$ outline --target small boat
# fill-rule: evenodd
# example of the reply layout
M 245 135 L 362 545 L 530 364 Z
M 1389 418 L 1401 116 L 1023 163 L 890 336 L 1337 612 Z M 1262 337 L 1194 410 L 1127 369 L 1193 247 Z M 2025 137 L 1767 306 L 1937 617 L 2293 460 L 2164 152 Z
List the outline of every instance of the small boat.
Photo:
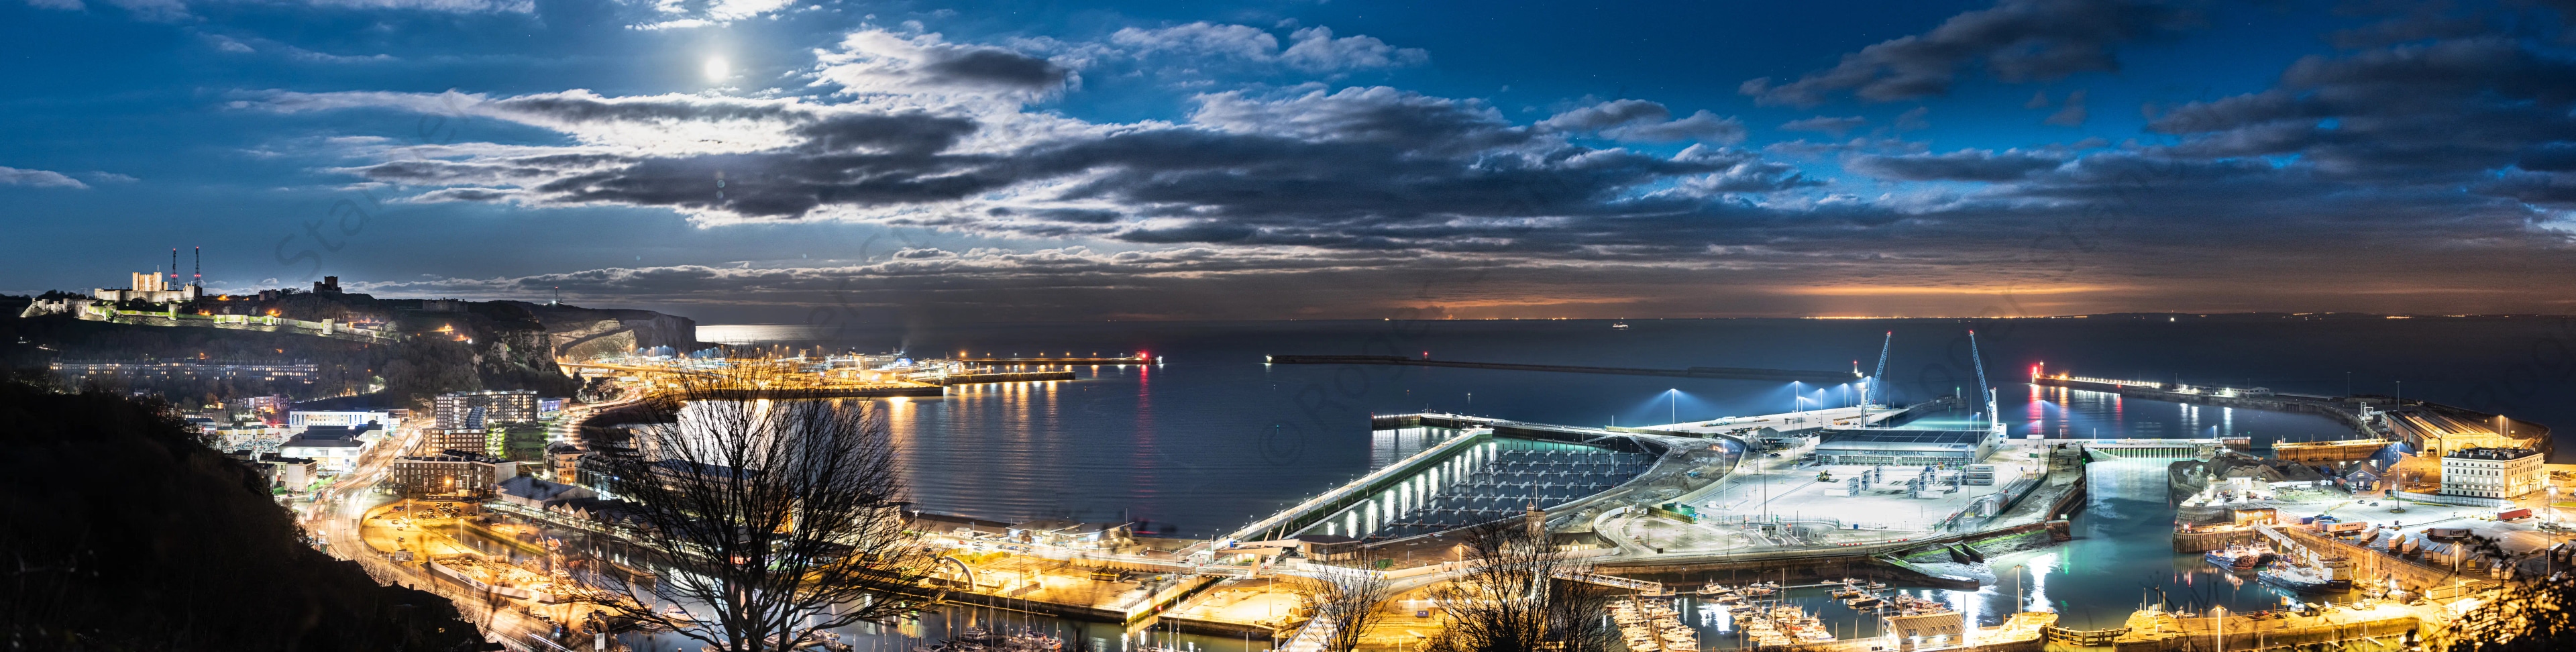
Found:
M 1877 597 L 1869 595 L 1863 595 L 1844 600 L 1846 605 L 1857 609 L 1862 609 L 1873 608 L 1882 604 L 1884 601 Z
M 1612 323 L 1611 328 L 1615 330 L 1627 330 L 1631 328 L 1630 326 L 1622 321 Z
M 2282 562 L 2275 562 L 2261 569 L 2257 574 L 2257 580 L 2265 584 L 2300 593 L 2329 593 L 2349 590 L 2350 580 L 2333 580 L 2313 569 Z
M 1889 587 L 1887 584 L 1872 580 L 1863 585 L 1865 589 L 1872 590 L 1883 590 Z

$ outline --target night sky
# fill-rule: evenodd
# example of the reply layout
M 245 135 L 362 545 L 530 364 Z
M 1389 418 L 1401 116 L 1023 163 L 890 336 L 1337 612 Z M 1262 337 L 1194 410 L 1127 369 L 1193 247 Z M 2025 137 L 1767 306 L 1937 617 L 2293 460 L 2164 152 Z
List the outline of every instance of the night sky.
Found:
M 853 2 L 770 0 L 0 0 L 0 226 L 0 293 L 116 286 L 182 248 L 203 246 L 210 289 L 300 286 L 327 274 L 375 295 L 542 300 L 672 311 L 710 322 L 795 322 L 828 308 L 889 320 L 1276 319 L 1280 318 L 2054 315 L 2125 311 L 2569 312 L 2576 299 L 2576 2 L 2156 2 L 2104 0 L 1697 2 Z

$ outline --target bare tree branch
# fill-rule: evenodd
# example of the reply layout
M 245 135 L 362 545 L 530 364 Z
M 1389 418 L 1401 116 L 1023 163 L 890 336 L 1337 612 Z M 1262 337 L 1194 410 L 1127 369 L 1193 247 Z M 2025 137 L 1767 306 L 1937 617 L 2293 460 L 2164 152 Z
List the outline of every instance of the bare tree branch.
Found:
M 894 466 L 894 446 L 868 400 L 771 400 L 754 398 L 763 388 L 788 384 L 789 370 L 740 369 L 682 376 L 658 406 L 657 423 L 638 431 L 635 454 L 609 457 L 605 468 L 615 495 L 634 502 L 655 577 L 633 578 L 595 572 L 585 579 L 601 589 L 579 598 L 619 617 L 662 627 L 733 652 L 791 649 L 818 640 L 819 631 L 861 622 L 887 622 L 916 612 L 924 605 L 922 581 L 935 558 L 908 529 L 904 486 Z M 676 605 L 707 617 L 668 610 Z
M 1468 530 L 1461 545 L 1465 574 L 1432 590 L 1433 600 L 1447 621 L 1443 632 L 1424 646 L 1430 652 L 1610 652 L 1617 637 L 1600 618 L 1610 598 L 1609 589 L 1594 584 L 1556 579 L 1558 572 L 1586 570 L 1578 560 L 1513 521 L 1499 521 Z
M 1325 566 L 1323 577 L 1304 580 L 1301 584 L 1301 597 L 1314 615 L 1314 626 L 1324 627 L 1323 652 L 1350 652 L 1358 647 L 1366 633 L 1384 618 L 1383 606 L 1394 594 L 1392 583 L 1381 572 Z

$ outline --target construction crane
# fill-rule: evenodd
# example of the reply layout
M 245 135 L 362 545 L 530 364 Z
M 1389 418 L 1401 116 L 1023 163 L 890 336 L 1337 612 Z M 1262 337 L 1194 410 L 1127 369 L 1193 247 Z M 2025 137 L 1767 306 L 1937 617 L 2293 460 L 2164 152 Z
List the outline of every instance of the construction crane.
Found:
M 1982 397 L 1985 402 L 1985 416 L 1989 424 L 1988 428 L 1991 430 L 2000 428 L 2000 424 L 1995 393 L 1988 383 L 1974 335 L 1974 330 L 1968 330 L 1968 336 L 1971 346 L 1972 359 L 1978 380 Z
M 1889 355 L 1889 348 L 1892 343 L 1892 331 L 1888 331 L 1883 340 L 1881 356 L 1878 361 L 1875 371 L 1866 379 L 1861 400 L 1862 412 L 1862 426 L 1867 427 L 1871 423 L 1868 419 L 1869 410 L 1873 400 L 1883 400 L 1882 380 Z
M 1886 365 L 1892 343 L 1892 331 L 1888 331 L 1883 340 L 1881 356 L 1865 390 L 1864 405 L 1872 399 L 1883 400 L 1884 396 L 1882 385 Z

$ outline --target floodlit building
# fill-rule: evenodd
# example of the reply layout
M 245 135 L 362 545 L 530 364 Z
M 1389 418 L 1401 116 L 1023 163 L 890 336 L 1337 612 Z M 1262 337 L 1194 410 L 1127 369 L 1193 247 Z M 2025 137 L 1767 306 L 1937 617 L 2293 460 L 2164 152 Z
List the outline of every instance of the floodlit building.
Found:
M 488 428 L 505 423 L 536 422 L 539 409 L 539 400 L 536 392 L 528 390 L 496 390 L 494 391 L 459 392 L 440 395 L 434 399 L 434 416 L 437 428 Z
M 2383 422 L 2398 440 L 2428 455 L 2444 455 L 2450 452 L 2474 448 L 2519 448 L 2546 445 L 2546 437 L 2536 437 L 2535 432 L 2545 434 L 2547 429 L 2535 429 L 2526 424 L 2503 417 L 2425 405 L 2415 405 L 2383 413 Z
M 355 461 L 366 448 L 366 443 L 354 437 L 325 435 L 311 437 L 300 435 L 289 439 L 278 446 L 278 454 L 284 457 L 300 458 L 313 460 L 320 472 L 332 474 L 346 473 L 354 468 Z
M 2000 441 L 1991 430 L 1874 429 L 1827 429 L 1813 452 L 1819 464 L 1959 467 L 1980 462 L 1993 453 Z
M 2446 495 L 2501 499 L 2517 498 L 2539 490 L 2544 486 L 2543 456 L 2539 451 L 2519 448 L 2467 448 L 2453 451 L 2442 457 L 2440 493 Z
M 579 483 L 578 472 L 580 458 L 587 452 L 579 446 L 568 442 L 554 442 L 548 444 L 545 450 L 554 481 L 564 483 Z
M 473 428 L 461 427 L 449 428 L 443 427 L 427 429 L 425 433 L 429 448 L 442 450 L 451 449 L 471 451 L 488 454 L 491 448 L 491 433 L 483 428 Z
M 299 431 L 318 426 L 357 427 L 372 423 L 385 430 L 393 430 L 397 425 L 397 419 L 388 411 L 290 411 L 288 415 L 287 424 L 290 429 Z
M 394 462 L 392 477 L 407 498 L 440 497 L 474 499 L 488 496 L 499 482 L 517 475 L 516 464 L 473 451 L 459 450 L 444 450 L 438 455 L 401 457 Z

